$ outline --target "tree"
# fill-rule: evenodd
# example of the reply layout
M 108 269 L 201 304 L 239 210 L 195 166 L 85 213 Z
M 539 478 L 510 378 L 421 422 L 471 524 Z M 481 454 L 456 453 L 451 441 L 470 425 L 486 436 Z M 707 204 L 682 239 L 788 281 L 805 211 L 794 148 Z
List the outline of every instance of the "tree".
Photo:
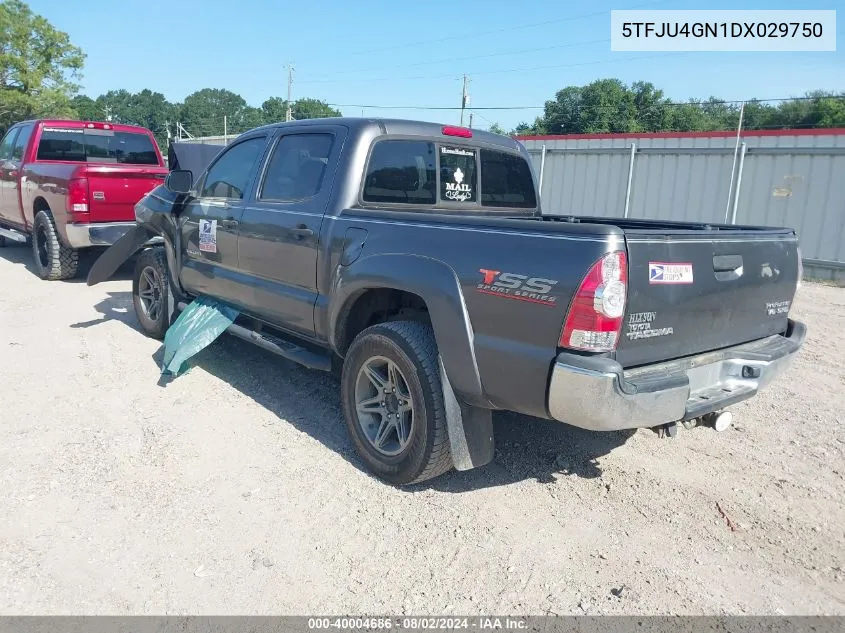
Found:
M 739 122 L 740 104 L 726 101 L 712 96 L 705 100 L 693 99 L 687 102 L 674 102 L 649 82 L 638 81 L 628 86 L 617 79 L 600 79 L 584 86 L 568 86 L 558 91 L 554 99 L 546 102 L 543 115 L 536 120 L 533 125 L 523 122 L 516 127 L 515 134 L 575 134 L 588 133 L 735 130 Z M 804 98 L 782 101 L 776 106 L 751 99 L 744 105 L 743 129 L 839 127 L 845 126 L 845 93 L 815 91 L 806 94 Z
M 188 132 L 196 136 L 222 135 L 224 131 L 224 115 L 227 119 L 228 133 L 235 134 L 247 131 L 251 123 L 255 123 L 255 108 L 249 108 L 246 102 L 240 95 L 224 89 L 214 89 L 206 88 L 193 93 L 185 98 L 180 110 L 180 121 Z
M 107 120 L 119 123 L 138 125 L 150 129 L 156 137 L 159 144 L 163 147 L 166 142 L 168 125 L 173 124 L 176 117 L 176 107 L 167 100 L 163 94 L 146 89 L 136 93 L 131 93 L 126 90 L 116 90 L 110 91 L 98 97 L 96 103 L 98 112 L 95 118 L 101 120 Z
M 304 98 L 295 101 L 292 105 L 292 115 L 295 120 L 314 118 L 337 117 L 343 116 L 340 111 L 331 107 L 326 103 L 320 100 L 308 98 Z
M 272 123 L 284 121 L 286 120 L 287 108 L 287 101 L 279 97 L 271 97 L 264 101 L 261 106 L 262 116 L 265 123 Z
M 82 120 L 99 120 L 103 118 L 103 114 L 101 109 L 95 100 L 85 95 L 76 95 L 71 101 L 71 105 L 78 118 Z
M 0 5 L 0 126 L 4 129 L 15 122 L 27 118 L 44 116 L 55 117 L 71 117 L 75 115 L 71 99 L 79 87 L 71 80 L 78 78 L 85 56 L 81 49 L 71 44 L 68 34 L 56 29 L 43 17 L 33 13 L 29 6 L 20 0 L 4 0 Z
M 489 131 L 492 133 L 502 135 L 507 135 L 507 134 L 503 128 L 497 123 L 499 122 L 495 122 L 489 127 Z
M 541 125 L 539 117 L 535 122 L 534 131 L 542 127 L 552 134 L 577 133 L 581 132 L 581 96 L 582 88 L 575 86 L 569 86 L 557 92 L 553 101 L 546 101 Z
M 580 132 L 587 133 L 635 132 L 638 123 L 637 113 L 635 105 L 634 94 L 624 83 L 617 79 L 602 79 L 591 83 L 581 89 L 579 115 L 578 119 Z
M 817 125 L 820 127 L 845 127 L 845 93 L 844 93 L 835 98 L 828 98 L 820 99 L 815 108 L 817 116 Z
M 637 81 L 632 84 L 631 91 L 637 119 L 631 127 L 639 130 L 654 132 L 662 129 L 665 124 L 666 111 L 663 91 L 656 89 L 654 85 L 649 82 Z

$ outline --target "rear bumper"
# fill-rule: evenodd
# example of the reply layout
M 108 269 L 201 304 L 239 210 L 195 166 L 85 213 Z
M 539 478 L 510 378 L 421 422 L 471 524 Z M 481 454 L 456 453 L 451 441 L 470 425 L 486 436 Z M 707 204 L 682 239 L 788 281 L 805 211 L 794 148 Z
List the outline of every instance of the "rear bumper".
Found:
M 130 228 L 136 225 L 135 221 L 122 222 L 81 224 L 67 224 L 65 228 L 68 245 L 75 249 L 97 246 L 110 246 L 126 233 Z
M 548 409 L 554 419 L 589 430 L 607 431 L 654 426 L 697 417 L 753 397 L 787 367 L 803 342 L 807 330 L 802 323 L 790 320 L 787 332 L 735 347 L 669 362 L 625 370 L 613 359 L 580 356 L 563 352 L 557 357 L 552 373 L 548 395 Z

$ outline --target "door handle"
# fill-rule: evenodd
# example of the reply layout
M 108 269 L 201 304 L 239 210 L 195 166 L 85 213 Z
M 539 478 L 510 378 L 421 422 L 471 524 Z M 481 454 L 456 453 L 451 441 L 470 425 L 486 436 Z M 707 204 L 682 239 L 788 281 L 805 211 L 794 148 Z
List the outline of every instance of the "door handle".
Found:
M 743 267 L 743 260 L 741 255 L 718 255 L 713 257 L 713 266 L 715 272 L 721 272 L 734 271 Z
M 231 219 L 225 219 L 221 221 L 221 226 L 225 228 L 233 229 L 238 227 L 239 223 L 237 220 Z
M 743 260 L 741 255 L 718 255 L 713 257 L 713 266 L 715 277 L 718 281 L 731 281 L 739 279 L 743 274 Z
M 297 240 L 301 240 L 307 237 L 313 236 L 313 231 L 304 224 L 300 224 L 291 230 L 291 231 Z

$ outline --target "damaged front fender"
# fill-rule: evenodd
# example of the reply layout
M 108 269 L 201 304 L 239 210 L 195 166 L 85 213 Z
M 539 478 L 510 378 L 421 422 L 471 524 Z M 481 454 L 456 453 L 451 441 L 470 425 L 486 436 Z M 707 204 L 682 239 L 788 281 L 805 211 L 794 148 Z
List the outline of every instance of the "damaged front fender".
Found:
M 178 212 L 186 195 L 173 192 L 161 184 L 143 197 L 135 206 L 136 226 L 131 229 L 106 250 L 92 265 L 87 278 L 87 285 L 92 286 L 107 280 L 133 255 L 157 237 L 164 241 L 172 287 L 181 293 L 182 289 L 178 279 L 179 275 L 181 237 L 179 227 L 179 217 Z

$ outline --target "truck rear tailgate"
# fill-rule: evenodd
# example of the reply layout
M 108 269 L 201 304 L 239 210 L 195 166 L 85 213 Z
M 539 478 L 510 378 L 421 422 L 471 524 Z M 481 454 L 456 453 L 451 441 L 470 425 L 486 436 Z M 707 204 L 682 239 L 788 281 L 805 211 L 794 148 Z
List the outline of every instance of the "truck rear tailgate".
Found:
M 626 230 L 628 257 L 628 298 L 624 323 L 617 351 L 617 360 L 625 367 L 632 367 L 728 347 L 786 331 L 788 314 L 798 281 L 799 259 L 797 238 L 792 230 L 738 228 L 731 229 L 689 230 L 663 233 L 653 230 Z
M 85 175 L 88 179 L 89 207 L 88 218 L 90 222 L 114 222 L 134 220 L 134 205 L 147 193 L 163 182 L 168 172 L 164 167 L 143 167 L 132 165 L 89 165 L 85 168 Z

